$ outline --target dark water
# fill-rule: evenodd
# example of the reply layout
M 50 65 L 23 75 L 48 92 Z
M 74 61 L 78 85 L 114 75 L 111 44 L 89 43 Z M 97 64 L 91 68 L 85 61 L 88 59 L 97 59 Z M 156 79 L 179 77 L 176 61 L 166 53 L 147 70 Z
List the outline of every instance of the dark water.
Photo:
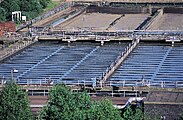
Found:
M 60 82 L 75 84 L 81 82 L 87 84 L 92 84 L 92 78 L 99 77 L 103 74 L 110 65 L 125 48 L 129 43 L 105 43 L 104 46 L 100 46 L 100 43 L 92 43 L 88 42 L 82 43 L 73 43 L 69 46 L 64 43 L 42 42 L 38 42 L 38 43 L 6 61 L 2 64 L 0 64 L 0 78 L 4 78 L 6 80 L 10 80 L 12 75 L 11 70 L 15 69 L 19 72 L 13 72 L 13 77 L 21 84 L 29 83 L 33 84 L 46 83 L 50 79 L 54 81 L 54 83 L 62 83 Z M 121 66 L 113 75 L 109 81 L 136 81 L 144 79 L 150 81 L 183 81 L 183 43 L 176 43 L 175 47 L 171 47 L 171 44 L 167 43 L 141 43 L 130 55 Z
M 110 79 L 112 81 L 120 81 L 124 80 L 129 81 L 141 81 L 142 79 L 150 81 L 177 81 L 183 81 L 183 44 L 181 43 L 175 45 L 175 47 L 171 47 L 171 44 L 164 44 L 156 43 L 158 44 L 152 43 L 141 43 L 133 52 L 123 64 Z
M 116 58 L 124 49 L 129 43 L 107 43 L 103 46 L 100 46 L 100 43 L 73 43 L 69 46 L 63 43 L 43 42 L 39 42 L 34 45 L 17 55 L 8 60 L 4 63 L 0 65 L 0 77 L 4 77 L 6 81 L 7 80 L 11 79 L 11 70 L 15 69 L 19 71 L 13 73 L 13 77 L 21 84 L 30 83 L 34 84 L 45 83 L 49 79 L 53 80 L 55 84 L 56 83 L 64 82 L 71 83 L 81 81 L 87 81 L 91 82 L 91 78 L 100 77 L 106 69 Z

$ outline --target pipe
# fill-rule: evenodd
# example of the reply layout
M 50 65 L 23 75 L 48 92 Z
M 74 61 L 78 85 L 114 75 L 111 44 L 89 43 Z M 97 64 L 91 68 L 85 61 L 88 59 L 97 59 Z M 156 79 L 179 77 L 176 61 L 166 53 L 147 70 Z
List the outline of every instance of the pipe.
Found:
M 141 101 L 145 98 L 143 97 L 130 97 L 126 103 L 126 104 L 122 106 L 120 105 L 112 105 L 116 108 L 119 109 L 123 109 L 133 102 L 134 101 L 140 102 Z

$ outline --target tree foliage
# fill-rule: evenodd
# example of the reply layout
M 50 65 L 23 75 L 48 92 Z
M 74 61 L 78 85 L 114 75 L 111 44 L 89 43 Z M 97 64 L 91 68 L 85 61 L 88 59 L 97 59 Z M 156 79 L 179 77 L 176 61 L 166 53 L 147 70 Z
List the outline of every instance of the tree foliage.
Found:
M 11 20 L 11 12 L 16 11 L 22 11 L 23 15 L 25 15 L 29 18 L 27 19 L 31 19 L 31 18 L 36 16 L 43 11 L 43 9 L 47 7 L 47 6 L 51 0 L 5 0 L 0 3 L 0 8 L 3 8 L 5 10 L 5 14 L 1 14 L 1 10 L 0 13 L 0 15 L 4 15 L 3 16 L 2 18 L 2 16 L 0 17 L 0 21 L 4 21 L 4 18 L 8 19 L 6 20 Z M 32 15 L 29 15 L 30 14 Z
M 93 102 L 92 106 L 91 104 L 89 111 L 88 109 L 88 120 L 123 120 L 119 111 L 119 109 L 118 111 L 115 107 L 114 109 L 112 102 L 108 100 L 103 100 L 99 102 Z
M 125 113 L 124 111 L 123 116 L 124 120 L 143 120 L 144 118 L 144 117 L 143 113 L 141 109 L 137 107 L 135 110 L 132 110 L 131 106 L 129 106 L 125 109 Z
M 105 99 L 101 101 L 91 101 L 91 100 L 90 96 L 86 93 L 79 93 L 70 91 L 69 88 L 64 85 L 58 85 L 53 87 L 51 91 L 49 93 L 49 101 L 47 105 L 40 111 L 39 118 L 40 120 L 44 119 L 45 120 L 143 120 L 144 118 L 143 112 L 142 112 L 141 108 L 131 109 L 131 106 L 128 106 L 125 110 L 123 114 L 120 113 L 120 111 L 113 107 L 113 106 L 112 102 L 106 99 Z
M 4 8 L 0 7 L 0 22 L 3 21 L 7 20 L 6 19 L 5 17 L 6 13 Z
M 41 4 L 43 9 L 47 7 L 47 5 L 52 1 L 50 0 L 39 0 L 40 4 Z
M 49 93 L 49 101 L 47 105 L 48 106 L 43 107 L 42 111 L 40 113 L 39 119 L 54 120 L 79 120 L 118 120 L 122 119 L 118 110 L 114 108 L 111 102 L 107 100 L 103 100 L 102 102 L 92 102 L 90 96 L 86 93 L 77 93 L 71 92 L 68 88 L 63 85 L 58 85 L 54 87 L 53 87 L 51 91 Z
M 3 89 L 0 93 L 0 120 L 32 120 L 33 118 L 30 107 L 27 95 L 21 89 L 16 83 L 11 81 L 12 82 L 7 83 Z

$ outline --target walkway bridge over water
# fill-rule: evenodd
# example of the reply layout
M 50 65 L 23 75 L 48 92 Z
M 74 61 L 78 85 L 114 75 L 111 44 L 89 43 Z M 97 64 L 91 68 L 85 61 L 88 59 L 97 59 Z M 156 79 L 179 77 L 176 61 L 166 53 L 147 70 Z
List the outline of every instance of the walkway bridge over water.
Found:
M 42 32 L 38 33 L 39 35 L 39 40 L 45 41 L 48 40 L 65 41 L 69 42 L 76 41 L 97 41 L 101 42 L 114 41 L 131 41 L 138 36 L 141 36 L 141 40 L 146 41 L 170 41 L 170 43 L 173 39 L 175 42 L 179 42 L 183 40 L 183 31 L 179 30 L 124 30 L 120 31 L 103 31 L 98 32 L 88 31 L 60 31 L 46 32 Z

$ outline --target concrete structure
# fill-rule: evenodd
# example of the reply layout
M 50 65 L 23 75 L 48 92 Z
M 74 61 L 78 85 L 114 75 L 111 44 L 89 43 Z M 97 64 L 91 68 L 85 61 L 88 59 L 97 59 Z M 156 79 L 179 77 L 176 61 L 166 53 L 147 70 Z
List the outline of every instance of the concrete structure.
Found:
M 163 14 L 163 9 L 159 9 L 152 18 L 152 22 L 151 20 L 148 26 L 149 27 L 145 29 L 147 29 L 151 27 L 152 26 L 156 26 L 154 25 L 158 24 L 159 20 L 160 20 L 164 13 Z
M 65 0 L 70 2 L 72 1 L 77 2 L 114 2 L 129 3 L 183 3 L 183 0 Z
M 100 82 L 102 83 L 98 84 L 102 86 L 100 87 L 104 86 L 102 84 L 106 82 L 112 75 L 119 67 L 125 60 L 129 55 L 136 47 L 139 43 L 140 41 L 140 39 L 138 38 L 136 39 L 134 39 L 130 45 L 126 47 L 125 51 L 119 56 L 117 58 L 114 63 L 111 64 L 110 67 L 102 77 L 101 81 Z
M 21 11 L 16 11 L 12 12 L 12 21 L 21 21 L 22 17 Z
M 177 119 L 178 120 L 182 114 L 183 110 L 183 93 L 181 92 L 177 92 L 159 91 L 153 91 L 148 94 L 147 98 L 144 103 L 144 110 L 145 114 L 147 114 L 153 119 L 154 117 L 158 117 L 165 118 L 162 120 L 173 120 Z

